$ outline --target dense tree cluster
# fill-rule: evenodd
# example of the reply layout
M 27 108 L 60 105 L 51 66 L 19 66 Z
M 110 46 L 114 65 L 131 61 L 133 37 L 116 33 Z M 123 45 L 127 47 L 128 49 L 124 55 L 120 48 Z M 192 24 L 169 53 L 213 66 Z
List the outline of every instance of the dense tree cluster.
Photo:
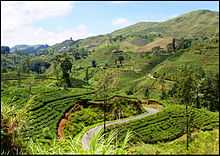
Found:
M 50 63 L 49 63 L 45 61 L 44 61 L 36 60 L 38 61 L 33 61 L 29 64 L 28 62 L 24 63 L 24 66 L 23 66 L 25 70 L 28 70 L 29 66 L 31 71 L 39 73 L 39 74 L 44 72 L 46 69 L 50 67 Z
M 1 46 L 1 54 L 8 54 L 10 52 L 10 48 L 7 46 Z
M 84 48 L 76 48 L 72 49 L 73 52 L 72 53 L 76 61 L 77 60 L 82 59 L 82 58 L 86 58 L 88 56 L 89 52 L 89 51 Z
M 194 66 L 190 65 L 192 66 L 187 66 L 183 67 L 179 76 L 177 80 L 174 84 L 172 88 L 168 93 L 168 95 L 174 98 L 178 99 L 179 102 L 185 104 L 190 104 L 198 108 L 204 107 L 210 110 L 211 111 L 219 111 L 219 75 L 218 73 L 214 75 L 212 74 L 206 74 L 200 66 Z

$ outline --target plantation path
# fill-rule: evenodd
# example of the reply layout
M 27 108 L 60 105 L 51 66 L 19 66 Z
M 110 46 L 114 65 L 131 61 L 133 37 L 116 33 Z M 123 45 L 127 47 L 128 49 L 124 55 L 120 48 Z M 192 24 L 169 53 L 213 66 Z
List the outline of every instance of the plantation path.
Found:
M 138 120 L 145 117 L 156 113 L 160 111 L 159 110 L 154 108 L 146 108 L 146 107 L 144 108 L 148 111 L 147 112 L 134 116 L 122 119 L 111 121 L 106 122 L 106 127 L 112 125 L 124 123 L 129 122 L 134 120 Z M 103 128 L 104 128 L 104 127 L 103 123 L 102 125 L 97 126 L 93 128 L 92 128 L 86 132 L 82 138 L 82 145 L 83 149 L 87 150 L 88 148 L 89 150 L 89 144 L 90 140 L 95 133 L 99 131 Z

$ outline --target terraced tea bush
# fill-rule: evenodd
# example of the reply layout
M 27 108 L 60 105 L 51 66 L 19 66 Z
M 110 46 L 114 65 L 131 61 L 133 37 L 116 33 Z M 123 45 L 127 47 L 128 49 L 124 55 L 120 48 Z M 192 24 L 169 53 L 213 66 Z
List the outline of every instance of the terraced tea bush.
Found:
M 16 88 L 15 90 L 15 87 L 10 87 L 1 92 L 1 102 L 9 106 L 13 106 L 17 108 L 18 109 L 22 108 L 26 103 L 28 100 L 29 95 L 26 89 L 24 88 Z
M 28 108 L 29 115 L 27 128 L 23 129 L 22 135 L 23 135 L 26 140 L 30 137 L 34 139 L 35 138 L 43 138 L 51 139 L 56 137 L 56 133 L 57 125 L 59 121 L 63 115 L 65 111 L 74 106 L 77 101 L 81 98 L 82 98 L 84 94 L 90 94 L 90 92 L 88 92 L 84 89 L 85 90 L 82 89 L 80 93 L 66 90 L 55 90 L 52 92 L 46 92 L 43 94 L 39 94 L 34 96 L 30 103 L 29 110 Z
M 146 117 L 140 120 L 124 124 L 116 125 L 108 127 L 108 130 L 113 129 L 119 129 L 122 137 L 125 132 L 125 130 L 129 129 L 133 131 L 134 135 L 131 139 L 131 143 L 143 142 L 148 143 L 154 143 L 163 141 L 164 142 L 171 140 L 173 140 L 179 137 L 185 133 L 186 129 L 186 121 L 185 108 L 182 106 L 177 105 L 175 106 L 170 106 L 163 111 L 148 117 Z M 194 108 L 192 111 L 192 120 L 191 125 L 192 129 L 210 130 L 219 126 L 219 122 L 218 113 L 215 113 L 207 111 L 202 109 L 198 109 Z

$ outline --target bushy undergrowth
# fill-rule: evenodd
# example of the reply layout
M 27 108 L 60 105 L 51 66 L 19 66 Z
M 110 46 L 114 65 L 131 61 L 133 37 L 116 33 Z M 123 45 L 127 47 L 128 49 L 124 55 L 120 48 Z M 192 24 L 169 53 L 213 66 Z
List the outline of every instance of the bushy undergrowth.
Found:
M 93 137 L 90 142 L 89 145 L 90 148 L 87 150 L 82 149 L 81 142 L 81 135 L 77 135 L 76 137 L 70 137 L 65 139 L 61 141 L 52 140 L 49 144 L 45 144 L 39 141 L 35 142 L 31 139 L 27 144 L 27 148 L 28 154 L 127 154 L 126 147 L 127 149 L 127 143 L 130 139 L 131 133 L 130 131 L 127 132 L 124 138 L 121 142 L 117 141 L 117 142 L 114 141 L 117 136 L 118 136 L 118 132 L 116 131 L 112 131 L 106 136 L 100 131 L 94 136 Z
M 1 134 L 1 154 L 4 155 L 19 154 L 23 152 L 24 151 L 23 146 L 22 138 L 20 135 L 21 129 L 25 126 L 26 120 L 26 110 L 24 109 L 18 109 L 14 106 L 10 106 L 2 102 L 1 105 L 1 128 L 0 126 Z
M 103 113 L 100 109 L 90 108 L 85 108 L 80 111 L 78 111 L 74 113 L 72 113 L 68 120 L 64 129 L 65 136 L 74 136 L 78 134 L 84 127 L 98 123 L 103 121 Z

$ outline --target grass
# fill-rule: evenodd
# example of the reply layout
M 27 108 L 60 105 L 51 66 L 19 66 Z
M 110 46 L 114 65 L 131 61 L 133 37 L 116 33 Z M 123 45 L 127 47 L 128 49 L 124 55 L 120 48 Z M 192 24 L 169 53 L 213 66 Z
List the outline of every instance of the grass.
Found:
M 101 132 L 97 133 L 92 139 L 89 145 L 89 150 L 86 150 L 82 149 L 80 140 L 81 136 L 79 135 L 73 138 L 71 137 L 61 141 L 52 140 L 49 144 L 45 144 L 31 140 L 27 143 L 27 150 L 25 154 L 127 154 L 127 151 L 125 150 L 127 146 L 127 142 L 129 141 L 129 137 L 131 136 L 131 132 L 127 132 L 126 136 L 123 140 L 122 142 L 113 142 L 118 134 L 117 131 L 113 131 L 107 136 L 103 136 L 105 135 Z M 105 140 L 104 137 L 108 137 Z
M 208 131 L 202 131 L 194 132 L 192 138 L 192 139 L 189 145 L 189 149 L 187 152 L 186 147 L 186 135 L 183 136 L 173 141 L 165 143 L 151 144 L 143 144 L 137 145 L 128 149 L 128 153 L 131 154 L 200 154 L 208 155 L 213 154 L 218 154 L 219 152 L 219 129 L 214 129 L 216 130 Z

